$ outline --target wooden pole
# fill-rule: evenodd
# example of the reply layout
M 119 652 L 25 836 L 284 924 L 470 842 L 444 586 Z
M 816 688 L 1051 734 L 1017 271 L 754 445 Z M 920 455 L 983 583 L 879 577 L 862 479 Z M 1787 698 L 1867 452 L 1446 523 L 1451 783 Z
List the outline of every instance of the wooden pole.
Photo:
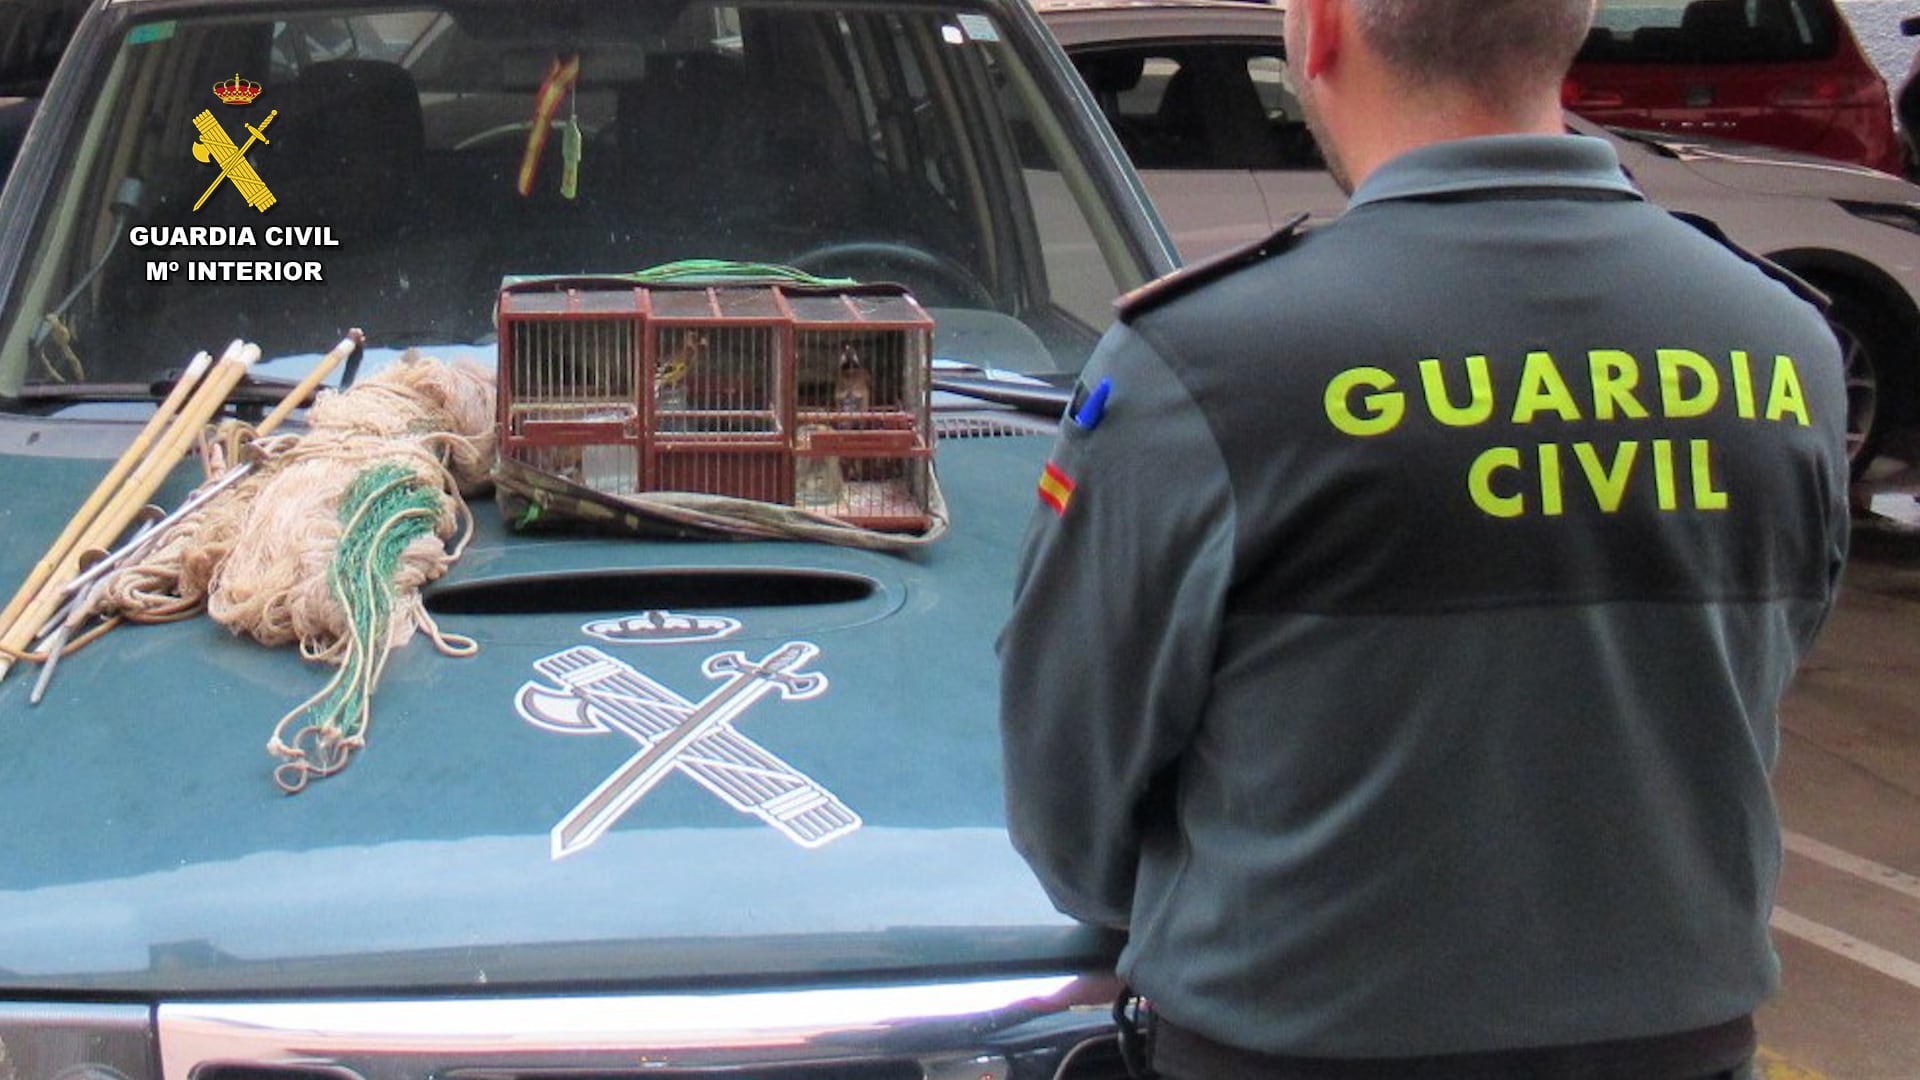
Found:
M 254 428 L 254 438 L 263 437 L 271 433 L 304 401 L 313 393 L 322 381 L 364 342 L 363 332 L 355 328 L 318 362 L 315 368 L 283 397 L 274 410 Z M 98 585 L 93 583 L 73 599 L 65 618 L 60 620 L 58 627 L 48 634 L 42 671 L 30 698 L 31 704 L 38 704 L 60 656 L 89 617 Z M 243 477 L 253 469 L 251 462 L 236 465 L 186 501 L 178 511 L 160 520 L 149 535 L 138 535 L 119 552 L 109 553 L 108 562 L 116 560 L 127 551 L 146 546 L 163 533 L 168 525 L 183 518 L 201 493 L 216 491 Z M 60 587 L 63 595 L 87 579 L 96 577 L 96 573 L 83 573 L 76 564 L 76 575 Z
M 122 545 L 82 571 L 60 588 L 69 595 L 94 578 L 102 576 L 129 555 L 153 544 L 173 525 L 187 516 L 213 497 L 251 472 L 252 464 L 242 463 L 234 466 L 195 490 L 176 508 L 162 519 L 152 533 Z M 316 370 L 300 385 L 293 388 L 277 407 L 253 432 L 254 439 L 271 433 L 318 384 L 363 342 L 363 333 L 356 328 L 331 352 L 322 358 Z
M 0 638 L 0 646 L 19 652 L 37 636 L 40 628 L 62 604 L 61 585 L 78 572 L 78 554 L 90 548 L 109 548 L 176 467 L 212 416 L 224 406 L 231 392 L 259 356 L 259 347 L 234 341 L 181 407 L 179 417 L 82 533 L 77 545 L 58 561 L 50 579 L 51 588 L 43 588 Z
M 327 354 L 321 359 L 316 367 L 290 391 L 274 409 L 255 428 L 256 437 L 264 437 L 274 430 L 308 397 L 313 394 L 320 383 L 365 340 L 361 329 L 354 328 Z
M 78 509 L 38 563 L 32 569 L 17 592 L 0 615 L 0 640 L 11 639 L 16 620 L 47 583 L 54 570 L 73 551 L 75 543 L 88 528 L 150 448 L 173 423 L 184 403 L 190 399 L 212 361 L 209 353 L 201 352 L 195 356 L 152 416 Z M 12 663 L 11 657 L 0 656 L 0 678 Z
M 227 399 L 259 355 L 259 347 L 235 341 L 207 377 L 201 389 L 182 409 L 182 422 L 172 428 L 134 472 L 120 492 L 107 505 L 84 535 L 78 553 L 92 548 L 108 549 L 189 451 L 213 416 L 225 405 Z

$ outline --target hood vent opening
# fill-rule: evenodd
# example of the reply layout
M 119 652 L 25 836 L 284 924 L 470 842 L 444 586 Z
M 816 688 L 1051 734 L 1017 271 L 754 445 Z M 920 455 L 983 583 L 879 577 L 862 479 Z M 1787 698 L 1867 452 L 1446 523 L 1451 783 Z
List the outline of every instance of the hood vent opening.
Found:
M 766 568 L 745 569 L 677 568 L 667 569 L 611 570 L 502 577 L 430 588 L 423 593 L 426 606 L 434 615 L 507 615 L 608 613 L 641 610 L 703 610 L 849 604 L 868 598 L 880 589 L 877 581 L 861 575 L 821 570 Z
M 206 1063 L 195 1067 L 190 1074 L 192 1080 L 363 1080 L 360 1074 L 346 1067 L 317 1063 L 283 1064 L 247 1063 Z

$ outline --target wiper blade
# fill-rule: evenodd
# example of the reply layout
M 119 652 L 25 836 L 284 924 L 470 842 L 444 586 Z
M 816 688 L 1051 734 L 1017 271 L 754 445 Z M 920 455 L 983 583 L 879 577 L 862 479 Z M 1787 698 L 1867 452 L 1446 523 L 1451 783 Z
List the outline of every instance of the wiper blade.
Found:
M 227 404 L 258 404 L 277 405 L 299 384 L 296 380 L 247 374 L 227 395 Z M 150 389 L 154 396 L 161 397 L 170 392 L 180 376 L 171 375 L 150 385 Z M 310 399 L 300 405 L 310 404 Z
M 1073 391 L 1069 389 L 983 378 L 934 377 L 932 389 L 1013 408 L 1018 411 L 1057 420 L 1070 403 Z M 32 384 L 22 387 L 12 400 L 29 409 L 85 402 L 139 402 L 163 400 L 178 381 L 179 374 L 172 374 L 150 383 L 106 382 Z M 249 375 L 228 394 L 227 405 L 278 405 L 298 384 L 293 380 Z M 300 405 L 311 405 L 311 397 Z
M 931 384 L 933 389 L 1011 407 L 1022 412 L 1058 420 L 1072 400 L 1073 390 L 990 379 L 935 377 Z
M 22 387 L 9 400 L 28 410 L 80 403 L 111 402 L 160 402 L 170 393 L 181 376 L 174 373 L 152 382 L 98 382 L 30 384 Z M 292 380 L 249 375 L 228 394 L 226 404 L 230 406 L 269 406 L 279 404 L 298 383 Z M 310 399 L 300 405 L 312 404 Z

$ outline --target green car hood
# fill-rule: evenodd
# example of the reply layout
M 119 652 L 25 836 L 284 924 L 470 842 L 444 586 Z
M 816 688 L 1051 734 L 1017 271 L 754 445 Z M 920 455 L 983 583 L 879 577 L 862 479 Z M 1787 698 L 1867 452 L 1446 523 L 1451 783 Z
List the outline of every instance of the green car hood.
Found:
M 898 556 L 798 543 L 680 543 L 509 535 L 483 501 L 475 545 L 430 595 L 462 598 L 439 622 L 479 641 L 477 657 L 445 658 L 419 637 L 393 655 L 375 695 L 367 748 L 342 772 L 290 797 L 277 790 L 264 744 L 277 719 L 324 684 L 332 669 L 231 634 L 208 619 L 120 629 L 62 662 L 44 703 L 28 706 L 35 668 L 19 668 L 0 690 L 0 990 L 129 995 L 599 988 L 802 982 L 880 973 L 1055 970 L 1110 963 L 1112 941 L 1055 913 L 1004 834 L 993 642 L 1009 605 L 1013 560 L 1049 441 L 1029 436 L 943 442 L 937 464 L 954 520 L 950 534 L 926 550 Z M 554 827 L 642 747 L 621 731 L 541 726 L 522 706 L 567 697 L 535 664 L 582 647 L 690 705 L 727 684 L 705 665 L 727 651 L 757 663 L 791 641 L 818 649 L 803 669 L 826 680 L 812 696 L 767 693 L 733 718 L 732 728 L 858 816 L 858 827 L 811 847 L 733 806 L 680 765 L 587 846 L 556 856 Z M 0 462 L 0 575 L 10 595 L 107 464 L 44 454 L 59 421 L 39 421 L 45 432 L 14 433 Z M 740 627 L 725 639 L 640 643 L 595 638 L 586 625 L 619 615 Z M 490 585 L 540 575 L 479 615 Z M 189 485 L 183 468 L 167 505 Z

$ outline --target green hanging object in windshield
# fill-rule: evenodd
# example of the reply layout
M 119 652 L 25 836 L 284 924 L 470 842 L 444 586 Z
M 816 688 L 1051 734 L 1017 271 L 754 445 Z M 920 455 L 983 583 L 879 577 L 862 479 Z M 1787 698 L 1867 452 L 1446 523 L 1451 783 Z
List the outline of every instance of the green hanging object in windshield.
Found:
M 582 132 L 577 117 L 570 117 L 563 127 L 561 148 L 562 168 L 560 191 L 565 200 L 575 200 L 577 193 L 579 167 L 583 146 Z

